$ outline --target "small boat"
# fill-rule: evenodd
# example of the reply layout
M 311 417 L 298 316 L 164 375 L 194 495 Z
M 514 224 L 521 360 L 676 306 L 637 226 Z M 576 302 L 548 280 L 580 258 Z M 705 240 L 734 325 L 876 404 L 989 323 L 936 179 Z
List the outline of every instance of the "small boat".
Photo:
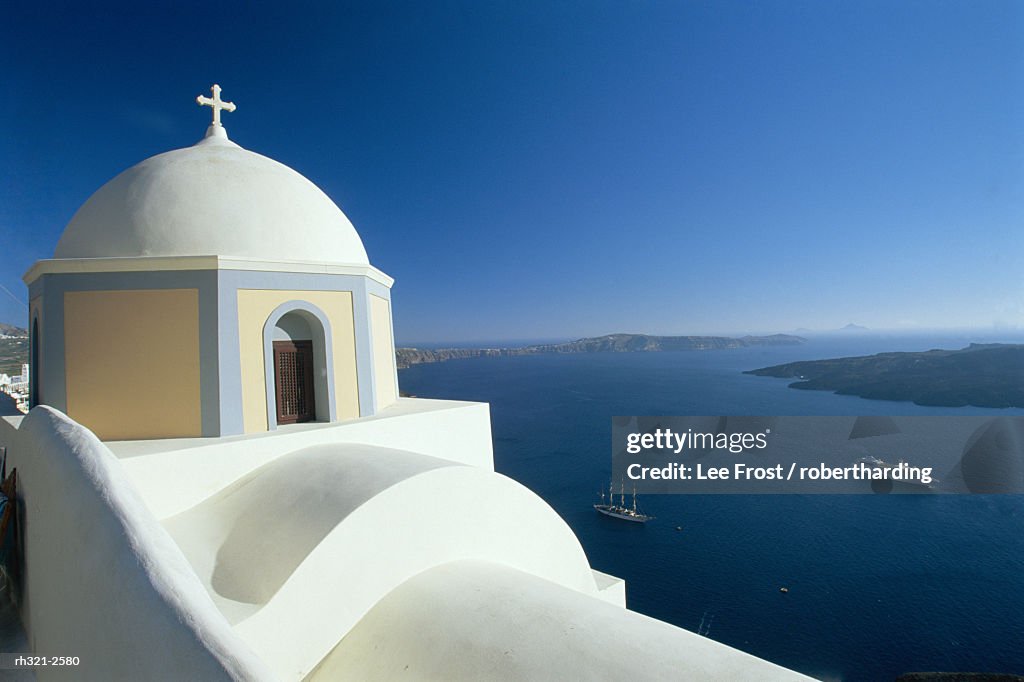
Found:
M 618 519 L 640 523 L 644 523 L 655 518 L 652 516 L 646 515 L 638 511 L 636 500 L 636 493 L 634 488 L 633 495 L 632 506 L 628 508 L 625 504 L 625 498 L 624 493 L 620 487 L 619 504 L 615 504 L 615 496 L 610 484 L 609 489 L 608 502 L 605 501 L 605 495 L 603 491 L 601 493 L 601 503 L 593 505 L 594 509 L 600 513 Z
M 780 587 L 780 589 L 779 591 L 784 594 L 789 592 L 789 591 L 788 587 Z

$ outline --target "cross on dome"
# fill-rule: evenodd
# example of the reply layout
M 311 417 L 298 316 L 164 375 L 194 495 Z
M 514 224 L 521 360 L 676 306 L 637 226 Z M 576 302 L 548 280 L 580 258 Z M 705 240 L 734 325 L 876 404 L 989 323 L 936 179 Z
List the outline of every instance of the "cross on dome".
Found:
M 212 98 L 200 95 L 195 99 L 200 106 L 210 106 L 213 112 L 212 127 L 222 127 L 220 116 L 221 110 L 225 110 L 229 112 L 235 111 L 236 107 L 235 103 L 222 101 L 220 97 L 221 88 L 218 84 L 214 84 L 211 89 L 213 96 Z

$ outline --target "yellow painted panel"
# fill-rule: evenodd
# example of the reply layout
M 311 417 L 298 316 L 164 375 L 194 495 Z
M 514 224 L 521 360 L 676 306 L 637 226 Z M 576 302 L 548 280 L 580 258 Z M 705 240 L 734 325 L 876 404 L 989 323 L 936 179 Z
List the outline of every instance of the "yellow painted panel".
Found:
M 238 290 L 239 350 L 242 379 L 243 426 L 246 433 L 268 430 L 263 339 L 264 325 L 271 314 L 279 305 L 292 300 L 307 301 L 321 309 L 328 318 L 332 330 L 336 401 L 336 413 L 339 420 L 359 417 L 352 292 L 271 290 Z
M 391 405 L 397 400 L 396 369 L 395 349 L 392 334 L 392 324 L 390 306 L 390 302 L 382 297 L 370 295 L 370 311 L 373 348 L 374 379 L 376 391 L 376 405 L 378 409 Z
M 197 289 L 166 290 L 91 291 L 69 292 L 64 294 L 65 368 L 68 414 L 105 440 L 202 436 L 201 416 L 198 296 Z

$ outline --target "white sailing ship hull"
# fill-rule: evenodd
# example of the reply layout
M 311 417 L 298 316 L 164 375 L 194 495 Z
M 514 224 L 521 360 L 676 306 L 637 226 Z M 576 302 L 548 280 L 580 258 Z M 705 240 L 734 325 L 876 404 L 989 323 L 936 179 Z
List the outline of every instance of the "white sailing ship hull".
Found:
M 595 510 L 602 514 L 624 520 L 640 523 L 644 523 L 654 517 L 651 517 L 628 509 L 619 508 L 606 505 L 594 504 Z

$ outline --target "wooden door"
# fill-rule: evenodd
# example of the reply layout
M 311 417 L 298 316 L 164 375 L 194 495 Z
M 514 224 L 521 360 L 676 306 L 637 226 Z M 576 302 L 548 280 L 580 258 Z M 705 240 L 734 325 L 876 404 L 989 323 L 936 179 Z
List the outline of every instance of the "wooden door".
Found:
M 311 341 L 273 341 L 273 348 L 277 423 L 281 424 L 314 421 L 316 417 L 315 401 L 313 381 L 313 350 Z

